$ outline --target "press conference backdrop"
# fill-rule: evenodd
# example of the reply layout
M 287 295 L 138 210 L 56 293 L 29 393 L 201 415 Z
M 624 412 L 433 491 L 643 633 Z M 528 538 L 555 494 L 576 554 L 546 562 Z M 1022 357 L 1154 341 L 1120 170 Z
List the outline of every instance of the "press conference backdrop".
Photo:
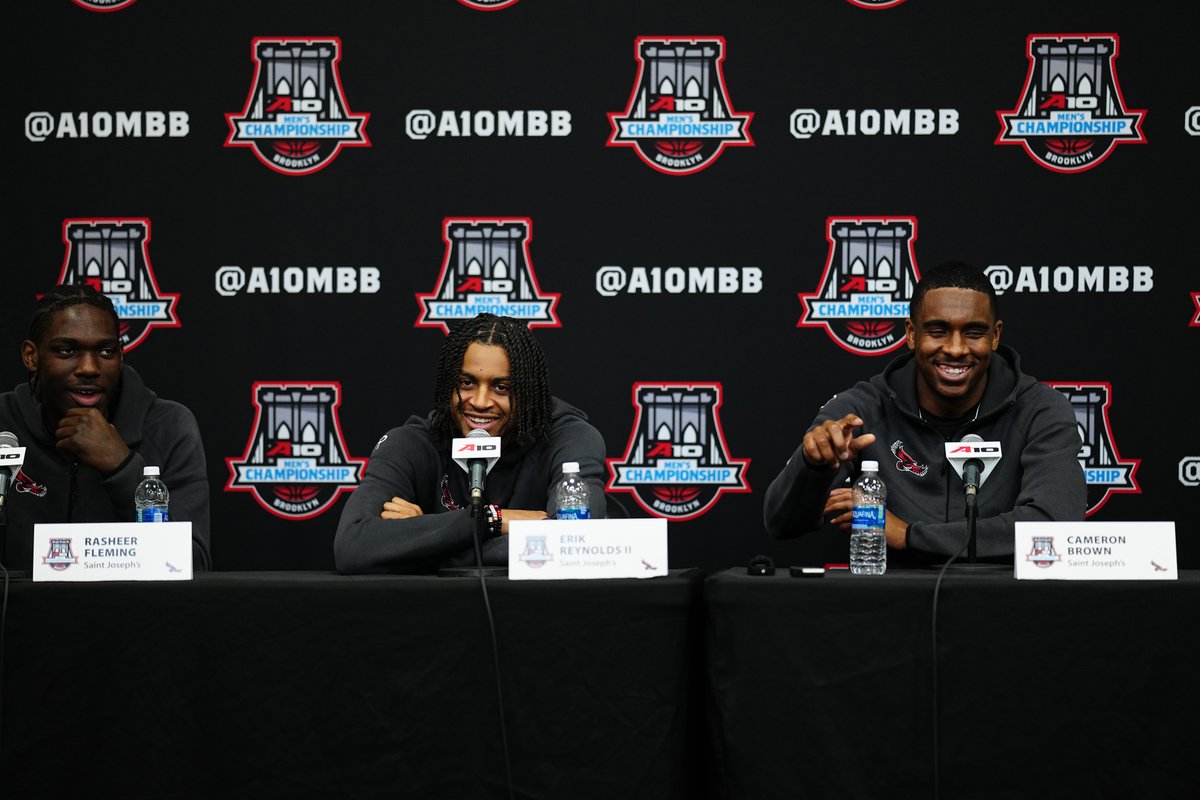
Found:
M 771 543 L 761 525 L 762 495 L 822 402 L 902 352 L 906 303 L 923 268 L 952 257 L 983 265 L 999 291 L 1005 341 L 1021 352 L 1026 370 L 1069 396 L 1079 421 L 1092 520 L 1176 519 L 1181 566 L 1200 567 L 1194 505 L 1200 497 L 1200 430 L 1193 392 L 1200 332 L 1192 193 L 1200 160 L 1200 76 L 1190 59 L 1194 15 L 1177 4 L 818 0 L 808 2 L 436 0 L 406 3 L 42 0 L 10 19 L 4 178 L 7 199 L 0 372 L 5 388 L 25 379 L 17 355 L 34 295 L 56 282 L 91 281 L 119 301 L 128 360 L 161 395 L 189 404 L 203 429 L 212 493 L 214 559 L 220 569 L 328 569 L 337 517 L 378 437 L 430 405 L 434 363 L 447 326 L 484 309 L 529 319 L 548 355 L 555 393 L 586 410 L 606 439 L 611 488 L 634 515 L 669 518 L 672 566 L 726 566 L 766 552 L 785 564 L 845 559 L 846 540 L 832 532 L 793 542 Z

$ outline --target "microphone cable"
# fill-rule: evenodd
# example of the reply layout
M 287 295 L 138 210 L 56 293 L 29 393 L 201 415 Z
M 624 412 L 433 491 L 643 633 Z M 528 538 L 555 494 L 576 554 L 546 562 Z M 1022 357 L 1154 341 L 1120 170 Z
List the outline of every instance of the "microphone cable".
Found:
M 482 505 L 478 503 L 472 503 L 472 515 L 475 519 L 473 542 L 479 580 L 490 636 L 497 696 L 500 730 L 506 776 L 506 783 L 510 800 L 515 800 L 515 796 L 507 731 L 507 726 L 503 698 L 502 674 L 498 648 L 498 640 L 483 566 L 480 528 L 483 516 Z
M 939 728 L 939 690 L 940 686 L 938 676 L 938 637 L 937 628 L 940 587 L 945 574 L 950 565 L 966 551 L 970 543 L 969 539 L 961 549 L 947 560 L 940 569 L 934 587 L 932 602 L 931 650 L 932 658 L 932 712 L 933 778 L 934 789 L 933 800 L 940 798 L 940 770 L 939 753 L 940 749 Z

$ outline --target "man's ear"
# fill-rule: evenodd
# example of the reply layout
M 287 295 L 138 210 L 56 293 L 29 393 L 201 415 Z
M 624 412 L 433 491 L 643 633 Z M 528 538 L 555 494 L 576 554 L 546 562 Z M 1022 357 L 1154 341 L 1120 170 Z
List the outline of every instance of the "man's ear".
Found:
M 38 351 L 36 346 L 32 341 L 28 339 L 22 342 L 21 351 L 22 361 L 27 371 L 35 374 L 38 370 Z

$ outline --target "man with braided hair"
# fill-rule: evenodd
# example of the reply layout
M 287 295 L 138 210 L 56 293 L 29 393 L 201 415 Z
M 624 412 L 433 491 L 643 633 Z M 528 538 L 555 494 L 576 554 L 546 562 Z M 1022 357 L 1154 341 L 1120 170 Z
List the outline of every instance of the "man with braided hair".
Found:
M 335 564 L 342 573 L 417 573 L 473 564 L 475 520 L 471 515 L 466 474 L 451 460 L 450 441 L 477 428 L 502 439 L 502 455 L 488 475 L 485 499 L 489 522 L 482 550 L 484 565 L 507 565 L 509 523 L 514 520 L 542 520 L 554 514 L 554 491 L 564 462 L 577 461 L 589 489 L 592 517 L 603 517 L 605 508 L 602 476 L 605 453 L 604 440 L 583 412 L 552 396 L 543 353 L 526 324 L 508 317 L 481 314 L 453 330 L 442 344 L 431 411 L 426 417 L 414 416 L 382 437 L 371 456 L 362 481 L 343 508 L 334 543 Z

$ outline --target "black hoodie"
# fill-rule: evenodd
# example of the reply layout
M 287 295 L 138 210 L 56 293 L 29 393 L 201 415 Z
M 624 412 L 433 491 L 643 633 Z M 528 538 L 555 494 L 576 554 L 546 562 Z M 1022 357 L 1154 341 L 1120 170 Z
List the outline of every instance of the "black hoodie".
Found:
M 836 469 L 807 467 L 799 447 L 768 489 L 763 505 L 766 529 L 777 538 L 789 538 L 821 528 L 825 498 L 833 487 L 846 486 L 857 476 L 860 460 L 877 460 L 887 491 L 887 509 L 909 524 L 908 550 L 899 561 L 928 562 L 960 552 L 968 537 L 962 481 L 945 460 L 945 436 L 918 413 L 915 360 L 911 352 L 894 360 L 879 374 L 834 397 L 823 406 L 809 430 L 825 421 L 856 413 L 865 423 L 856 435 L 872 433 L 878 438 L 860 454 L 860 459 Z M 967 421 L 948 438 L 953 442 L 972 432 L 987 441 L 1001 441 L 1002 456 L 978 494 L 977 544 L 979 557 L 1001 560 L 1012 557 L 1015 521 L 1082 521 L 1086 508 L 1086 484 L 1078 456 L 1082 442 L 1071 403 L 1058 391 L 1021 372 L 1018 354 L 1002 344 L 991 359 L 985 392 L 976 417 Z
M 449 448 L 437 448 L 427 417 L 412 416 L 404 425 L 391 430 L 377 443 L 361 482 L 343 507 L 334 543 L 336 568 L 343 573 L 427 573 L 441 566 L 466 566 L 474 563 L 474 521 L 469 507 L 466 481 L 462 469 L 451 461 Z M 523 448 L 503 446 L 501 458 L 487 475 L 486 502 L 505 508 L 554 511 L 554 492 L 564 461 L 577 461 L 589 489 L 591 517 L 602 518 L 605 512 L 603 477 L 605 450 L 603 439 L 582 411 L 554 398 L 550 436 Z M 380 518 L 384 503 L 395 495 L 422 508 L 423 515 L 401 520 Z M 483 541 L 483 560 L 486 565 L 508 566 L 508 536 L 500 536 Z
M 0 429 L 14 433 L 20 446 L 27 448 L 24 464 L 8 491 L 6 550 L 2 555 L 5 567 L 31 571 L 33 526 L 38 523 L 134 521 L 134 493 L 146 465 L 157 465 L 170 494 L 169 516 L 172 521 L 191 521 L 193 542 L 193 570 L 209 569 L 209 497 L 205 457 L 196 420 L 187 408 L 178 403 L 158 398 L 128 364 L 122 366 L 118 395 L 109 419 L 133 455 L 112 474 L 105 475 L 58 452 L 54 435 L 46 429 L 41 406 L 28 383 L 18 385 L 13 391 L 0 395 Z

